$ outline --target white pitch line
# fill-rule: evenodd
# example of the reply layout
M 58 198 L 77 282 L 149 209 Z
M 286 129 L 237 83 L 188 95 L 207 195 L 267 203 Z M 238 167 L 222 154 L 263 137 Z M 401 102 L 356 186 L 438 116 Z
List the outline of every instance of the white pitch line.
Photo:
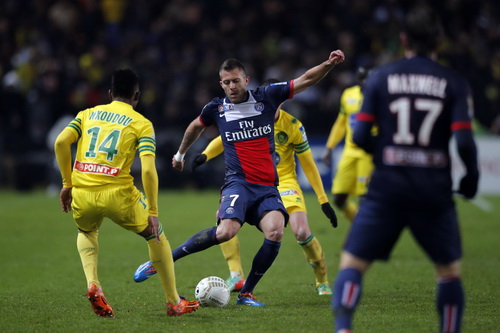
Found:
M 492 212 L 493 208 L 491 203 L 482 197 L 478 196 L 473 200 L 472 201 L 473 204 L 484 211 L 488 212 Z

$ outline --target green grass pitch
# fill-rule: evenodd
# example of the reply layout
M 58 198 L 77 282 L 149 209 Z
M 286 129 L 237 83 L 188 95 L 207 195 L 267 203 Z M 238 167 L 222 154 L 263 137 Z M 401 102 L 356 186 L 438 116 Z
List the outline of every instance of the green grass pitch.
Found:
M 173 318 L 166 316 L 163 293 L 157 276 L 139 285 L 132 279 L 135 268 L 148 258 L 145 240 L 105 220 L 100 232 L 99 276 L 108 299 L 115 311 L 115 319 L 103 319 L 94 314 L 86 297 L 86 283 L 76 249 L 76 230 L 71 215 L 60 212 L 58 197 L 48 197 L 42 192 L 18 193 L 0 190 L 0 223 L 2 230 L 0 237 L 0 332 L 269 332 L 333 332 L 333 316 L 330 309 L 330 297 L 315 295 L 313 274 L 290 230 L 286 230 L 279 256 L 255 290 L 255 297 L 268 305 L 262 308 L 236 306 L 233 292 L 229 306 L 221 309 L 201 308 L 195 313 Z M 434 305 L 435 281 L 431 264 L 406 232 L 399 242 L 389 263 L 376 263 L 366 276 L 363 296 L 354 323 L 357 332 L 437 332 L 437 317 Z M 463 277 L 467 301 L 463 332 L 500 332 L 500 196 L 484 196 L 476 204 L 457 199 L 464 244 Z M 201 192 L 191 191 L 165 191 L 160 193 L 160 218 L 172 247 L 176 247 L 195 232 L 214 225 L 218 198 L 218 190 Z M 204 277 L 214 275 L 227 279 L 227 266 L 218 247 L 186 257 L 176 263 L 177 286 L 180 294 L 192 299 L 196 284 Z M 336 275 L 339 254 L 349 223 L 341 216 L 338 229 L 332 228 L 320 208 L 314 195 L 306 194 L 311 228 L 321 243 L 328 262 L 330 283 Z M 248 273 L 253 256 L 262 243 L 262 234 L 246 224 L 240 232 L 243 266 Z

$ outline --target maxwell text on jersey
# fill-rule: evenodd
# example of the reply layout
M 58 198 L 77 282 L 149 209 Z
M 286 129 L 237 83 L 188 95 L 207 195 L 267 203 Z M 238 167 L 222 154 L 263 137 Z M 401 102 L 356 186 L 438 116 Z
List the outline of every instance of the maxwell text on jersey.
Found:
M 412 94 L 433 96 L 441 98 L 446 98 L 445 90 L 447 85 L 446 79 L 430 75 L 412 74 L 392 74 L 387 77 L 388 89 L 389 94 Z

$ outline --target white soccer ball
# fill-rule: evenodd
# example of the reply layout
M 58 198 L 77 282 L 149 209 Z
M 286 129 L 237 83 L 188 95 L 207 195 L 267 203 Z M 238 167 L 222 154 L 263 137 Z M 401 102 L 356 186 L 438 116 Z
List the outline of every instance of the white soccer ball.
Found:
M 230 291 L 227 285 L 223 279 L 219 277 L 214 276 L 210 276 L 201 280 L 198 284 L 195 289 L 195 296 L 201 306 L 212 307 L 218 307 L 220 308 L 225 306 L 228 304 L 230 297 Z

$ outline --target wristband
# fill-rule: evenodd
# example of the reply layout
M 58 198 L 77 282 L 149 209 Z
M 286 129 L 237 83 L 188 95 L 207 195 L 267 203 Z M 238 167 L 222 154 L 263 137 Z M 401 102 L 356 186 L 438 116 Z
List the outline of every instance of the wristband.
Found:
M 178 151 L 174 156 L 175 161 L 179 162 L 183 161 L 185 154 L 186 153 L 182 154 Z

